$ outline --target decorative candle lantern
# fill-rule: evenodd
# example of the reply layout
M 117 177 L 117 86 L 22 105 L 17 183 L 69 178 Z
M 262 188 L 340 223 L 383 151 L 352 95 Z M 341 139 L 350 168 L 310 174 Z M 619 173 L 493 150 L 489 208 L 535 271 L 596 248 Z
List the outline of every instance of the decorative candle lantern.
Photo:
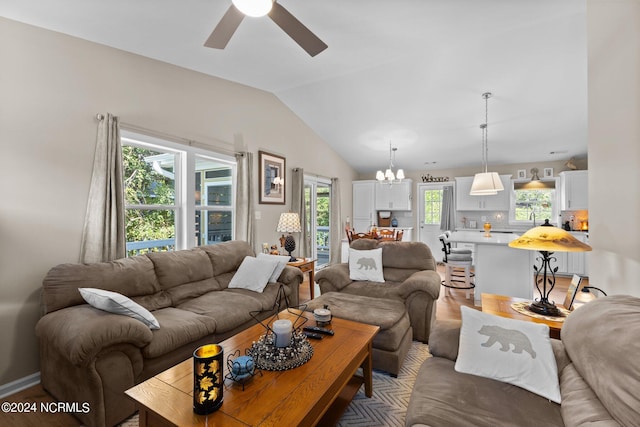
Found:
M 223 399 L 223 348 L 217 344 L 209 344 L 200 347 L 195 350 L 193 354 L 194 370 L 194 381 L 193 406 L 195 414 L 205 415 L 216 411 L 221 406 Z
M 285 319 L 281 319 L 273 322 L 272 328 L 274 333 L 274 345 L 277 347 L 286 347 L 290 345 L 292 333 L 292 321 Z
M 484 225 L 485 237 L 489 237 L 492 235 L 490 234 L 491 228 L 491 224 L 489 222 L 485 222 Z

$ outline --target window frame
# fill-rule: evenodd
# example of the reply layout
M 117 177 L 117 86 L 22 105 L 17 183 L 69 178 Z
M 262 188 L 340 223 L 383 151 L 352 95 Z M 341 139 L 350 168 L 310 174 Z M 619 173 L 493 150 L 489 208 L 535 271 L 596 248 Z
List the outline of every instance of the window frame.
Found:
M 510 189 L 509 216 L 509 225 L 516 226 L 522 226 L 533 227 L 534 219 L 526 220 L 516 220 L 515 216 L 516 206 L 516 185 L 531 182 L 531 179 L 512 179 Z M 554 188 L 553 189 L 551 217 L 549 220 L 552 224 L 556 223 L 560 213 L 560 203 L 559 178 L 555 177 L 553 178 L 547 178 L 540 180 L 543 183 L 548 184 L 552 184 Z M 538 226 L 542 224 L 545 218 L 535 217 L 535 225 Z
M 174 250 L 188 249 L 201 245 L 196 236 L 196 211 L 231 211 L 232 222 L 231 227 L 232 240 L 235 238 L 237 171 L 237 161 L 233 156 L 212 150 L 198 148 L 166 139 L 143 134 L 139 132 L 121 129 L 121 146 L 128 145 L 155 150 L 174 153 L 176 157 L 174 168 L 175 196 L 174 205 L 125 205 L 125 209 L 173 209 L 175 213 L 175 241 Z M 196 181 L 196 156 L 204 157 L 229 166 L 231 170 L 231 206 L 205 206 L 196 204 Z

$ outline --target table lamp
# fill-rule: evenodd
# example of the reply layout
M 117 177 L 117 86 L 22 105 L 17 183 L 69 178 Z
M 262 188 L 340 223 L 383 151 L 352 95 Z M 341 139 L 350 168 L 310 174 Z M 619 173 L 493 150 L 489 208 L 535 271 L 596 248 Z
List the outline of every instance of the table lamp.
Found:
M 543 258 L 538 258 L 541 262 L 540 266 L 534 266 L 535 276 L 535 284 L 537 289 L 540 294 L 540 299 L 535 301 L 530 304 L 529 309 L 533 312 L 544 315 L 551 316 L 560 316 L 560 312 L 554 302 L 549 301 L 549 296 L 555 285 L 555 277 L 558 267 L 551 267 L 551 261 L 556 261 L 556 258 L 552 256 L 554 252 L 577 252 L 590 251 L 593 249 L 588 245 L 579 241 L 568 232 L 560 228 L 554 227 L 546 219 L 543 225 L 531 229 L 518 238 L 509 243 L 509 247 L 522 249 L 539 251 Z M 540 283 L 542 283 L 542 291 L 540 288 Z M 541 272 L 543 277 L 539 278 Z
M 294 232 L 302 232 L 300 221 L 298 213 L 288 212 L 283 214 L 282 212 L 279 220 L 276 231 L 278 232 L 289 233 L 286 237 L 284 243 L 284 248 L 288 253 L 290 257 L 290 261 L 296 261 L 296 257 L 293 257 L 291 253 L 295 250 L 296 246 L 295 240 L 291 233 Z

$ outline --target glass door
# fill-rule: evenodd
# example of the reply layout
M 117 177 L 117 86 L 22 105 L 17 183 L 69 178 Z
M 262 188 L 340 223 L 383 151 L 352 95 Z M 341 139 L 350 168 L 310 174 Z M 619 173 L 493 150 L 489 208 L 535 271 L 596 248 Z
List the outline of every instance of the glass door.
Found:
M 305 205 L 307 233 L 312 258 L 317 259 L 316 266 L 321 267 L 329 263 L 330 240 L 329 238 L 331 230 L 330 207 L 331 184 L 329 179 L 312 176 L 305 176 Z
M 437 261 L 442 261 L 443 256 L 442 245 L 438 238 L 442 232 L 440 228 L 442 209 L 443 190 L 446 185 L 452 186 L 452 183 L 449 184 L 418 184 L 418 189 L 419 199 L 418 203 L 419 215 L 419 240 L 427 245 L 431 250 L 434 257 Z

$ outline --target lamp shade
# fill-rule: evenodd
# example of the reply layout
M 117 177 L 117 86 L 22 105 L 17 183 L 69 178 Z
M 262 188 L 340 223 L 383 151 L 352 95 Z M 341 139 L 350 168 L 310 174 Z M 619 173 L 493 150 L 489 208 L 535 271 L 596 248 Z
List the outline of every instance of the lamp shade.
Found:
M 495 195 L 499 191 L 503 191 L 504 187 L 500 178 L 497 172 L 484 172 L 475 174 L 474 179 L 471 186 L 470 195 Z
M 277 227 L 276 232 L 302 232 L 300 221 L 298 213 L 288 212 L 286 213 L 281 213 L 279 221 Z
M 577 252 L 592 251 L 591 246 L 580 241 L 568 232 L 560 228 L 551 226 L 538 226 L 529 230 L 518 238 L 509 243 L 509 247 L 521 249 L 552 252 Z

